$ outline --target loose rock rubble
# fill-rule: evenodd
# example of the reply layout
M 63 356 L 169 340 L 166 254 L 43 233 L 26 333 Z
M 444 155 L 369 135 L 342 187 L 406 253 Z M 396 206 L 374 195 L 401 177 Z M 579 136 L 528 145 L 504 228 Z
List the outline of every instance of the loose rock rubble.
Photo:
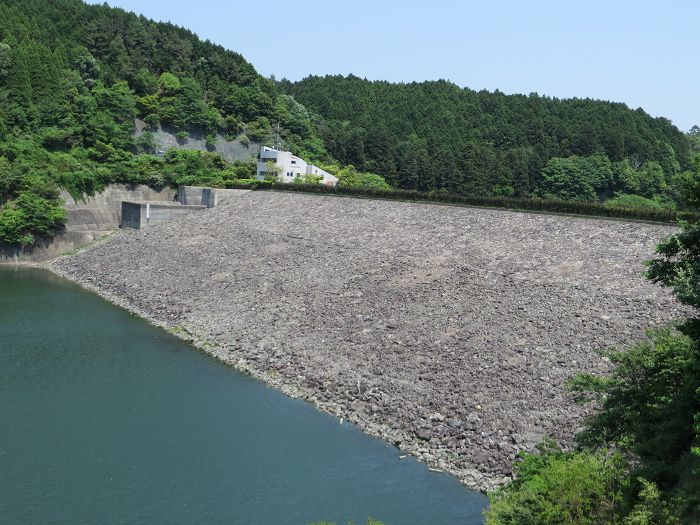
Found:
M 254 192 L 236 202 L 139 231 L 120 232 L 97 246 L 54 263 L 53 270 L 191 341 L 218 358 L 358 426 L 425 460 L 430 466 L 450 472 L 471 487 L 486 491 L 508 480 L 518 450 L 531 450 L 546 435 L 569 445 L 590 407 L 575 404 L 564 386 L 578 371 L 605 373 L 610 365 L 596 350 L 642 340 L 645 330 L 688 314 L 666 291 L 645 281 L 642 262 L 652 255 L 655 244 L 674 229 L 666 226 L 458 207 L 265 192 Z

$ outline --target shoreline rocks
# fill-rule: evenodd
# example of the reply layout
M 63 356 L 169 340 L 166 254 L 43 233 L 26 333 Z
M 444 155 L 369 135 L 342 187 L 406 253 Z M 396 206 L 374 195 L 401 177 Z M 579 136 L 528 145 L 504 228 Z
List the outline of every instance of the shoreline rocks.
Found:
M 531 450 L 546 435 L 568 445 L 591 407 L 576 405 L 567 393 L 565 383 L 579 371 L 605 373 L 611 365 L 595 351 L 642 340 L 644 330 L 684 317 L 685 312 L 665 290 L 644 281 L 642 261 L 650 257 L 657 242 L 674 229 L 666 226 L 491 210 L 315 196 L 254 192 L 238 201 L 140 231 L 120 232 L 95 247 L 54 262 L 51 269 L 195 345 L 211 355 L 295 397 L 302 398 L 425 461 L 432 468 L 452 473 L 469 487 L 487 491 L 507 481 L 518 450 Z

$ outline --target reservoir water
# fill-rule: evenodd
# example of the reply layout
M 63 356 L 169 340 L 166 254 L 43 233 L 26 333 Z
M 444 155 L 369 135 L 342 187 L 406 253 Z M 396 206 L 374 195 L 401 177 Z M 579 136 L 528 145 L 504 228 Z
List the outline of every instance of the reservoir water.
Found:
M 363 523 L 370 516 L 389 524 L 466 525 L 482 523 L 486 497 L 462 487 L 454 478 L 431 471 L 411 457 L 400 461 L 398 450 L 300 401 L 294 400 L 204 355 L 178 339 L 69 282 L 39 269 L 0 269 L 0 524 L 252 524 L 306 524 L 318 521 Z

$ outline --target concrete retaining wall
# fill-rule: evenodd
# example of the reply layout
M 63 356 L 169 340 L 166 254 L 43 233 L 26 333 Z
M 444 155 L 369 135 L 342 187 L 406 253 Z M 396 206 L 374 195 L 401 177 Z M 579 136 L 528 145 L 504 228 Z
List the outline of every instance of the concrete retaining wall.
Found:
M 64 231 L 59 232 L 51 239 L 39 239 L 31 246 L 24 248 L 4 245 L 0 244 L 0 264 L 40 263 L 48 261 L 62 255 L 73 251 L 80 247 L 90 243 L 110 233 L 110 231 Z
M 76 201 L 71 195 L 64 191 L 61 196 L 66 202 L 67 221 L 66 230 L 71 231 L 112 231 L 118 229 L 121 222 L 121 202 L 125 200 L 138 201 L 154 201 L 171 202 L 175 200 L 175 191 L 169 188 L 158 191 L 143 185 L 112 184 L 99 194 Z
M 65 190 L 60 195 L 65 201 L 67 220 L 65 230 L 59 232 L 51 239 L 38 239 L 35 244 L 24 249 L 0 244 L 0 263 L 41 263 L 77 249 L 118 229 L 121 222 L 121 201 L 126 200 L 143 200 L 163 202 L 174 202 L 175 191 L 169 188 L 158 191 L 142 185 L 111 184 L 100 194 L 76 200 Z

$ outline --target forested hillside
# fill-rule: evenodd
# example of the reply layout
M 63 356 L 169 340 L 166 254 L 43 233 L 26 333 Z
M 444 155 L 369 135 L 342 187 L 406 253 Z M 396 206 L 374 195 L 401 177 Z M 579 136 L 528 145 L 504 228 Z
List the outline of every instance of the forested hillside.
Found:
M 216 153 L 183 149 L 157 154 L 151 131 L 136 136 L 134 120 L 140 117 L 152 131 L 161 126 L 175 133 L 186 148 L 189 133 L 201 134 L 213 148 L 217 134 L 247 142 L 271 144 L 278 124 L 284 148 L 325 167 L 340 178 L 340 185 L 380 189 L 389 187 L 382 175 L 395 187 L 425 191 L 445 190 L 463 195 L 552 198 L 603 202 L 628 206 L 685 207 L 689 187 L 694 187 L 700 165 L 692 166 L 690 142 L 698 137 L 680 133 L 668 120 L 651 118 L 641 110 L 633 111 L 621 104 L 587 100 L 568 100 L 472 91 L 444 81 L 404 84 L 369 82 L 356 77 L 311 77 L 297 83 L 262 78 L 241 55 L 199 38 L 190 31 L 102 5 L 86 5 L 80 0 L 0 0 L 0 243 L 30 245 L 37 236 L 49 236 L 66 221 L 58 194 L 61 187 L 76 195 L 96 192 L 109 182 L 143 183 L 156 187 L 189 183 L 228 185 L 253 176 L 254 162 L 227 163 Z
M 171 151 L 163 157 L 153 155 L 154 146 L 148 133 L 134 139 L 134 118 L 141 117 L 152 127 L 160 123 L 176 130 L 183 143 L 192 129 L 213 137 L 217 131 L 232 137 L 244 133 L 244 140 L 264 141 L 269 136 L 272 122 L 280 124 L 285 146 L 313 160 L 330 161 L 307 110 L 287 95 L 278 94 L 274 82 L 259 75 L 241 55 L 200 39 L 187 30 L 101 5 L 89 6 L 79 0 L 1 0 L 0 5 L 0 242 L 30 245 L 36 235 L 50 235 L 65 220 L 58 197 L 59 186 L 76 193 L 91 193 L 109 182 L 145 183 L 154 186 L 192 182 L 224 183 L 254 174 L 254 164 L 229 165 L 212 152 Z
M 380 81 L 369 81 L 353 76 L 313 76 L 296 83 L 281 81 L 281 88 L 325 120 L 321 132 L 326 148 L 338 161 L 381 174 L 398 187 L 422 190 L 444 189 L 465 194 L 550 197 L 584 200 L 604 200 L 617 196 L 636 195 L 664 205 L 682 204 L 681 189 L 689 176 L 690 160 L 688 139 L 666 119 L 651 117 L 642 110 L 632 110 L 623 104 L 585 99 L 560 100 L 536 95 L 506 95 L 502 93 L 463 89 L 447 81 L 398 84 Z
M 50 142 L 55 146 L 94 145 L 101 137 L 100 132 L 119 135 L 116 146 L 128 146 L 133 116 L 139 114 L 152 123 L 157 120 L 185 131 L 195 127 L 209 131 L 224 130 L 236 135 L 243 127 L 257 137 L 272 121 L 281 123 L 285 140 L 313 155 L 323 155 L 306 110 L 287 96 L 277 94 L 274 82 L 258 75 L 253 66 L 240 55 L 208 42 L 204 42 L 187 30 L 168 24 L 154 22 L 127 12 L 102 5 L 89 6 L 78 0 L 3 0 L 0 4 L 0 40 L 2 44 L 3 85 L 7 99 L 3 107 L 3 131 L 37 130 L 50 126 L 60 126 L 66 131 Z M 98 136 L 86 132 L 86 125 L 92 125 Z

